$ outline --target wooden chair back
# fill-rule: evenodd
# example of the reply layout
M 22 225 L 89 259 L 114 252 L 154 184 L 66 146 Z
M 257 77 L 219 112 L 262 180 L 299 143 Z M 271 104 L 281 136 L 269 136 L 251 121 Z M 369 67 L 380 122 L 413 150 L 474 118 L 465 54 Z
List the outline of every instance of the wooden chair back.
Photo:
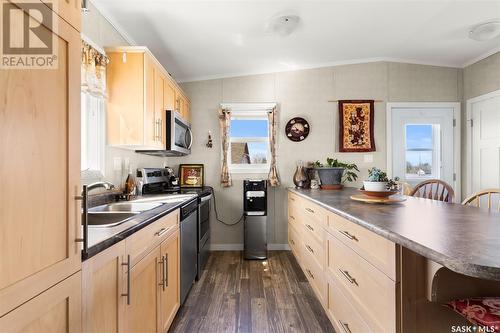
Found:
M 487 208 L 491 210 L 495 209 L 500 212 L 500 189 L 487 189 L 475 193 L 470 196 L 463 201 L 461 205 L 473 205 L 477 207 L 481 207 L 481 199 L 487 197 Z
M 410 192 L 410 196 L 425 198 L 441 201 L 449 203 L 453 203 L 454 197 L 454 190 L 450 185 L 443 181 L 436 179 L 432 179 L 420 183 L 416 185 L 414 189 Z

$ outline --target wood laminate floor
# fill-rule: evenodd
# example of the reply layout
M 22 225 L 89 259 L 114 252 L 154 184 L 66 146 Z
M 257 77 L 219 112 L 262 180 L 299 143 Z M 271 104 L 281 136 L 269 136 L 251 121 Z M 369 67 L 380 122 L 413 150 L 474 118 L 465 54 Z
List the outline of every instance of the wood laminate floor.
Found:
M 202 277 L 192 288 L 184 305 L 179 310 L 169 332 L 215 332 L 251 332 L 255 333 L 266 332 L 335 332 L 331 324 L 301 269 L 290 251 L 270 251 L 266 261 L 244 260 L 241 251 L 225 251 L 223 252 L 212 252 Z

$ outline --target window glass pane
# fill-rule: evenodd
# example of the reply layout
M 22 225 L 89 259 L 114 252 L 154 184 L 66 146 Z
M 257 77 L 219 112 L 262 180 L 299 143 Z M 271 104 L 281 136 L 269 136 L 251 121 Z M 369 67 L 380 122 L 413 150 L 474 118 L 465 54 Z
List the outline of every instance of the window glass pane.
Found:
M 231 137 L 268 137 L 268 121 L 263 119 L 261 120 L 244 120 L 232 119 L 231 122 L 231 134 L 230 132 Z
M 231 142 L 231 164 L 267 164 L 268 142 Z
M 421 177 L 425 178 L 431 176 L 435 168 L 434 163 L 434 147 L 435 143 L 433 141 L 433 125 L 429 124 L 410 124 L 406 126 L 405 136 L 406 148 L 406 175 L 412 177 Z

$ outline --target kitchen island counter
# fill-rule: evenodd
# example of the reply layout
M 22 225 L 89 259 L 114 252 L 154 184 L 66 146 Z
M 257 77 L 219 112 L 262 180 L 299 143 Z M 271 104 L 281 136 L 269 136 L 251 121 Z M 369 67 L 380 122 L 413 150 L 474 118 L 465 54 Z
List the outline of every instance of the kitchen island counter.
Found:
M 345 188 L 339 191 L 317 190 L 307 190 L 288 188 L 289 191 L 305 198 L 344 218 L 417 253 L 458 273 L 480 278 L 500 281 L 500 213 L 479 208 L 457 204 L 451 204 L 420 198 L 408 197 L 405 202 L 392 205 L 360 203 L 349 198 L 352 195 L 360 192 L 354 188 Z

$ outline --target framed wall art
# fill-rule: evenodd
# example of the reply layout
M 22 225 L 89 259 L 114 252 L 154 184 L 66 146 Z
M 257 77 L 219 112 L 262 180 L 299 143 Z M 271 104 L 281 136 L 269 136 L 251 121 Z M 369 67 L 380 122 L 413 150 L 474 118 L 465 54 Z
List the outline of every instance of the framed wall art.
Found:
M 179 164 L 179 169 L 180 187 L 187 187 L 196 188 L 204 186 L 204 164 Z
M 374 130 L 374 100 L 338 100 L 339 110 L 339 152 L 368 152 L 375 151 Z

